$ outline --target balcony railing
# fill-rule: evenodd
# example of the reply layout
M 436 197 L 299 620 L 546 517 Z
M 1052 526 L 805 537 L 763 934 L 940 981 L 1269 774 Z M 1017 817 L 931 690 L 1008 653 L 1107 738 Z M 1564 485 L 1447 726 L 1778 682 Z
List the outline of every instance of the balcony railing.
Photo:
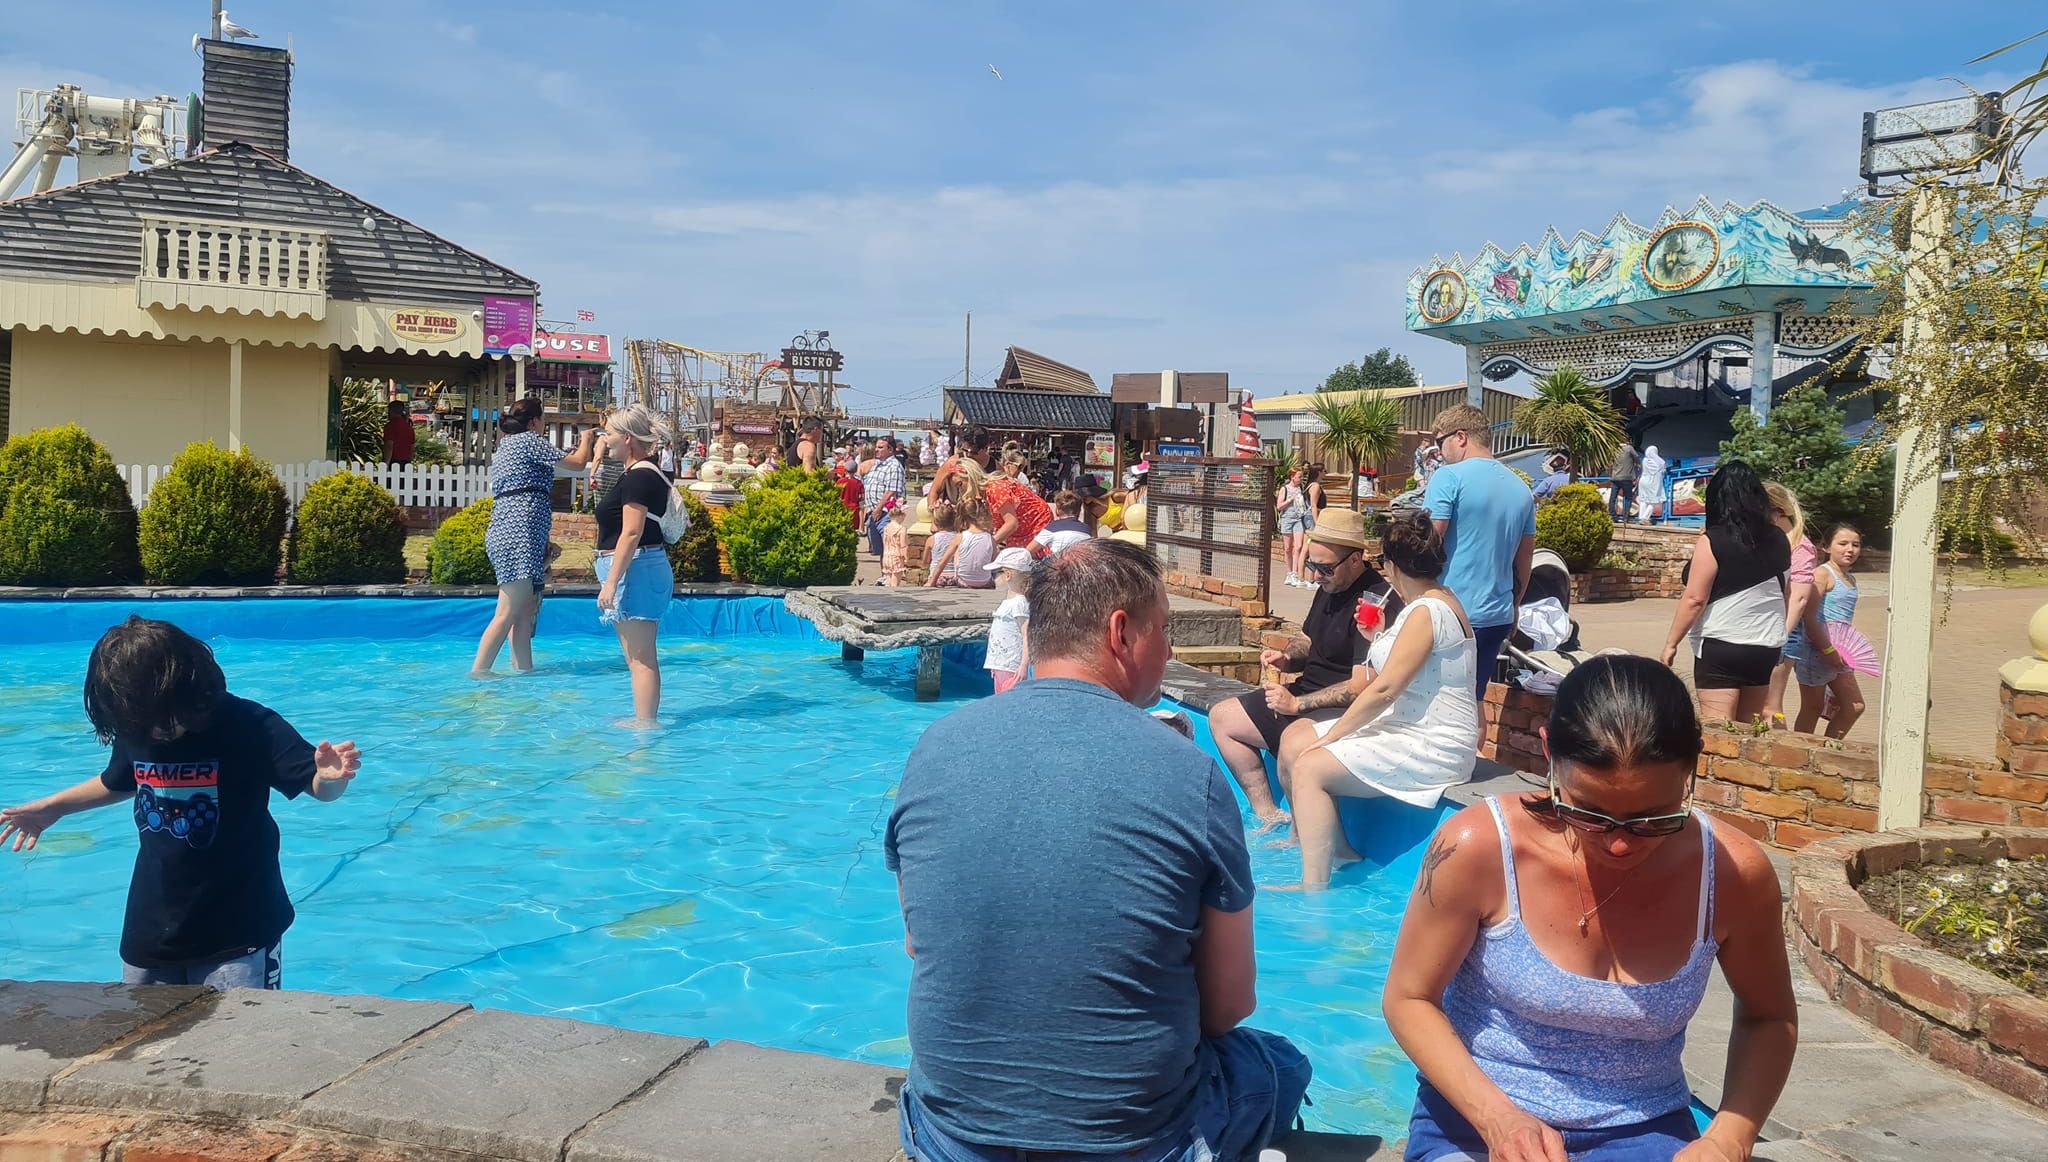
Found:
M 327 236 L 324 231 L 283 226 L 143 215 L 138 298 L 143 307 L 178 307 L 324 319 L 327 298 Z

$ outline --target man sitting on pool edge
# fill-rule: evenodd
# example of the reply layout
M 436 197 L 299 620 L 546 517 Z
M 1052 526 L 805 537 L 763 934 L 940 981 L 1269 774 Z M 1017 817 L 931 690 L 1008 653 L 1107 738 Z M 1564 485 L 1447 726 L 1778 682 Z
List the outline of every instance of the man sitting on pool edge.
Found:
M 1365 663 L 1370 644 L 1356 628 L 1355 615 L 1359 599 L 1369 592 L 1385 598 L 1385 624 L 1390 624 L 1403 605 L 1386 580 L 1365 557 L 1366 536 L 1363 518 L 1354 511 L 1331 508 L 1320 514 L 1310 534 L 1304 570 L 1317 587 L 1299 637 L 1284 651 L 1265 650 L 1261 665 L 1296 677 L 1291 686 L 1269 681 L 1263 688 L 1217 704 L 1211 711 L 1210 723 L 1218 751 L 1265 830 L 1288 823 L 1289 815 L 1280 808 L 1269 785 L 1264 753 L 1277 755 L 1285 729 L 1300 718 L 1335 719 L 1371 684 L 1374 675 Z
M 912 1060 L 899 1114 L 904 1151 L 918 1162 L 982 1162 L 1031 1154 L 1124 1156 L 1158 1162 L 1249 1161 L 1290 1128 L 1310 1078 L 1309 1062 L 1284 1038 L 1238 1026 L 1256 1007 L 1249 861 L 1235 795 L 1213 760 L 1144 710 L 1157 700 L 1167 660 L 1167 597 L 1156 562 L 1137 545 L 1090 539 L 1036 565 L 1029 585 L 1035 677 L 1000 697 L 975 702 L 930 727 L 909 758 L 884 842 L 888 866 L 897 873 L 912 969 L 908 1018 Z M 963 764 L 958 756 L 984 753 L 991 738 L 1002 740 L 1002 757 Z

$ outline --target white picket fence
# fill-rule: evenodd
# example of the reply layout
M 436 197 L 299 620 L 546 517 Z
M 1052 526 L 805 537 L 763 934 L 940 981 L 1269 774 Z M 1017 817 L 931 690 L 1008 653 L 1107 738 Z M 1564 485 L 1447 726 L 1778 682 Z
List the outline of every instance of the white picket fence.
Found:
M 489 471 L 483 467 L 466 467 L 318 461 L 300 464 L 277 464 L 272 467 L 295 507 L 303 498 L 308 487 L 314 482 L 342 471 L 368 477 L 391 493 L 401 506 L 456 509 L 490 494 Z M 117 465 L 137 508 L 143 507 L 159 481 L 169 472 L 169 465 Z

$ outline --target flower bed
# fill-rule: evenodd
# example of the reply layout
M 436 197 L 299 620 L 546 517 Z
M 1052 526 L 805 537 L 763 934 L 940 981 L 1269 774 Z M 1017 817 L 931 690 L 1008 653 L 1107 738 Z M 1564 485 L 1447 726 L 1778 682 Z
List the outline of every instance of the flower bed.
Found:
M 1952 862 L 1908 868 L 1865 880 L 1858 890 L 1872 909 L 1940 951 L 1977 966 L 2041 997 L 2048 998 L 2048 856 L 2038 853 L 2021 861 L 1999 856 L 1990 864 Z
M 2048 872 L 2048 829 L 1915 828 L 1876 835 L 1843 836 L 1811 844 L 1794 858 L 1791 903 L 1795 945 L 1821 986 L 1843 1006 L 1918 1053 L 2037 1106 L 2048 1106 L 2048 1000 L 1976 965 L 1992 961 L 2011 975 L 2033 970 L 2036 990 L 2043 954 L 2033 953 L 2029 965 L 2010 957 L 2015 941 L 2037 949 L 2043 942 L 2040 905 L 2024 903 Z M 1996 934 L 1986 924 L 2003 930 L 2004 950 L 1994 956 L 1986 945 Z M 1888 917 L 1895 913 L 1916 926 L 1911 934 Z M 2002 880 L 2006 888 L 1992 899 L 1991 885 Z M 2009 922 L 2006 900 L 2019 895 Z M 1949 947 L 1978 963 L 1946 954 Z

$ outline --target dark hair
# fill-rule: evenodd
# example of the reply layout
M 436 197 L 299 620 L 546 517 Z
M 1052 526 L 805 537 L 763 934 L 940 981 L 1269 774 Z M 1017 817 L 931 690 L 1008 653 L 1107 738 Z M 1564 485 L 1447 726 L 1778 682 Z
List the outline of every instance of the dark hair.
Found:
M 1445 546 L 1428 513 L 1419 509 L 1405 509 L 1389 520 L 1383 535 L 1383 551 L 1386 558 L 1411 577 L 1435 579 L 1441 576 L 1446 564 Z
M 1821 546 L 1821 550 L 1824 554 L 1838 535 L 1845 531 L 1855 534 L 1860 540 L 1864 537 L 1859 527 L 1849 522 L 1842 521 L 1831 524 L 1826 530 Z
M 893 436 L 884 434 L 876 437 L 875 442 L 878 452 L 881 444 L 887 443 L 890 446 L 892 454 L 896 446 L 896 442 Z
M 974 451 L 986 450 L 994 439 L 986 427 L 977 424 L 971 424 L 961 430 L 958 437 L 958 445 L 963 449 Z
M 1045 658 L 1082 658 L 1094 654 L 1111 615 L 1119 609 L 1132 616 L 1150 612 L 1163 600 L 1160 567 L 1146 549 L 1127 542 L 1099 539 L 1079 543 L 1063 553 L 1039 562 L 1030 576 L 1027 588 L 1033 656 Z
M 1685 684 L 1672 670 L 1650 658 L 1631 655 L 1598 655 L 1575 667 L 1558 686 L 1547 725 L 1549 753 L 1554 760 L 1601 769 L 1670 761 L 1685 766 L 1690 774 L 1704 747 L 1699 719 Z
M 1739 459 L 1723 461 L 1705 488 L 1705 524 L 1707 528 L 1723 528 L 1738 547 L 1750 552 L 1757 551 L 1770 540 L 1784 541 L 1784 536 L 1771 520 L 1769 500 L 1760 477 L 1747 463 Z
M 1325 470 L 1324 466 L 1320 464 L 1311 464 L 1304 469 L 1304 484 L 1319 482 L 1324 474 Z
M 85 711 L 101 742 L 146 743 L 158 734 L 173 735 L 203 728 L 226 689 L 225 678 L 208 645 L 173 624 L 132 616 L 103 635 L 90 654 L 83 694 Z
M 532 423 L 543 414 L 542 400 L 538 396 L 530 395 L 519 400 L 504 410 L 500 420 L 501 430 L 507 434 L 514 434 L 528 430 Z
M 404 402 L 397 400 L 391 400 L 387 407 L 387 416 L 394 419 L 407 418 L 410 411 Z
M 1053 497 L 1053 507 L 1055 511 L 1063 515 L 1078 517 L 1084 507 L 1084 498 L 1078 493 L 1072 490 L 1061 490 Z

